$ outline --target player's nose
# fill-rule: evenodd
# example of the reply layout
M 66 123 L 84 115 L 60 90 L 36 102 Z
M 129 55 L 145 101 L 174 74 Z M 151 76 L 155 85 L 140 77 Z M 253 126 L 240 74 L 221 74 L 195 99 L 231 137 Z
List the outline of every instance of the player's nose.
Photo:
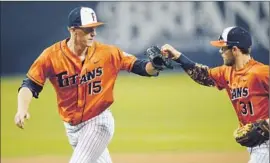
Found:
M 92 37 L 96 36 L 96 30 L 92 30 L 94 31 L 90 32 L 90 36 Z
M 92 38 L 96 36 L 96 34 L 94 33 L 90 33 L 90 37 Z
M 221 49 L 219 49 L 219 53 L 222 54 L 223 52 L 223 50 Z

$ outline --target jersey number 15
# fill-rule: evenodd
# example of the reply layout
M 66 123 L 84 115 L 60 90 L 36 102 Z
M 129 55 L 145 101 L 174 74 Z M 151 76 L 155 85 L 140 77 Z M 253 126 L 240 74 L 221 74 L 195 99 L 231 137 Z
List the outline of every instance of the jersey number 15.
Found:
M 91 94 L 91 95 L 100 93 L 102 89 L 101 85 L 101 81 L 92 81 L 94 82 L 90 82 L 88 85 L 89 89 L 88 88 L 88 93 Z

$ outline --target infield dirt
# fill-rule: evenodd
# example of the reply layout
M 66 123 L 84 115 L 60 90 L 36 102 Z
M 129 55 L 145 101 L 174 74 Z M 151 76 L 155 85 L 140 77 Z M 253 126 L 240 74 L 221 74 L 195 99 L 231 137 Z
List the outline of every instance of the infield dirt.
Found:
M 112 154 L 112 158 L 114 163 L 247 163 L 248 159 L 248 153 L 246 152 L 226 152 L 208 153 L 204 152 L 196 153 L 189 153 L 183 152 L 185 153 L 171 153 L 149 154 Z M 36 157 L 32 157 L 14 158 L 5 158 L 1 159 L 1 163 L 49 163 L 47 162 L 54 163 L 68 163 L 69 157 L 47 156 L 40 156 Z

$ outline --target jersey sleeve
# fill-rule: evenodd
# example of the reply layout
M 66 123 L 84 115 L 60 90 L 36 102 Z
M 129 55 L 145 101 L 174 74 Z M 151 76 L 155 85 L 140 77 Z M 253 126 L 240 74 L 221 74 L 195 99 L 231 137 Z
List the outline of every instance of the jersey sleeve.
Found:
M 220 90 L 224 89 L 227 84 L 225 78 L 225 67 L 223 66 L 218 66 L 220 67 L 216 67 L 214 68 L 208 69 L 208 73 L 210 77 L 214 82 L 216 87 Z
M 202 85 L 211 87 L 216 85 L 215 84 L 211 77 L 210 79 L 208 69 L 209 71 L 209 67 L 205 65 L 197 63 L 191 60 L 183 54 L 181 54 L 181 56 L 177 59 L 175 61 L 180 64 L 180 65 L 191 78 L 193 80 L 197 83 Z
M 261 84 L 267 93 L 269 93 L 269 66 L 266 65 L 262 66 L 259 70 L 258 77 L 260 81 Z
M 41 86 L 43 86 L 45 82 L 47 77 L 49 76 L 50 68 L 50 64 L 49 55 L 48 51 L 45 50 L 34 62 L 31 66 L 27 74 L 27 77 L 37 84 Z
M 125 52 L 124 52 L 118 48 L 117 49 L 117 53 L 118 54 L 114 55 L 117 59 L 119 61 L 119 65 L 118 65 L 120 70 L 125 70 L 129 72 L 132 70 L 134 64 L 137 59 L 134 55 L 129 54 Z
M 23 81 L 21 85 L 21 87 L 19 87 L 18 92 L 19 92 L 21 88 L 25 87 L 29 88 L 32 93 L 33 97 L 37 98 L 39 97 L 39 93 L 42 91 L 43 87 L 34 82 L 30 79 L 27 77 L 23 80 Z
M 137 59 L 134 55 L 129 54 L 125 52 L 120 52 L 121 58 L 122 58 L 121 63 L 121 70 L 125 70 L 129 72 L 130 72 L 134 64 Z

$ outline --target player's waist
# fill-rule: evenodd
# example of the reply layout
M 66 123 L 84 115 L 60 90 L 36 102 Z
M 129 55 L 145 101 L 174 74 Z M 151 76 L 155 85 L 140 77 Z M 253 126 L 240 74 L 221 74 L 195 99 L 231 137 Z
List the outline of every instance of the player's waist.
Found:
M 249 117 L 239 117 L 239 120 L 240 124 L 245 125 L 249 123 L 253 123 L 257 121 L 258 120 L 265 120 L 269 118 L 268 115 L 261 115 L 263 116 Z
M 248 150 L 251 151 L 257 150 L 265 148 L 269 149 L 270 144 L 269 146 L 269 140 L 266 140 L 265 142 L 257 146 L 253 147 L 248 147 Z
M 97 115 L 89 119 L 85 119 L 79 123 L 73 123 L 69 121 L 64 121 L 64 125 L 67 129 L 70 128 L 68 129 L 73 129 L 73 130 L 77 128 L 80 128 L 86 124 L 90 121 L 92 121 L 98 118 L 104 119 L 108 117 L 108 116 L 112 116 L 111 110 L 108 108 L 109 109 L 105 109 L 104 111 Z
M 60 110 L 60 115 L 63 121 L 68 123 L 72 125 L 76 125 L 91 119 L 99 115 L 103 112 L 108 109 L 111 104 L 112 103 L 105 103 L 102 105 L 98 105 L 97 107 L 93 107 L 89 108 L 86 107 L 82 109 L 75 109 L 68 111 L 64 111 Z

